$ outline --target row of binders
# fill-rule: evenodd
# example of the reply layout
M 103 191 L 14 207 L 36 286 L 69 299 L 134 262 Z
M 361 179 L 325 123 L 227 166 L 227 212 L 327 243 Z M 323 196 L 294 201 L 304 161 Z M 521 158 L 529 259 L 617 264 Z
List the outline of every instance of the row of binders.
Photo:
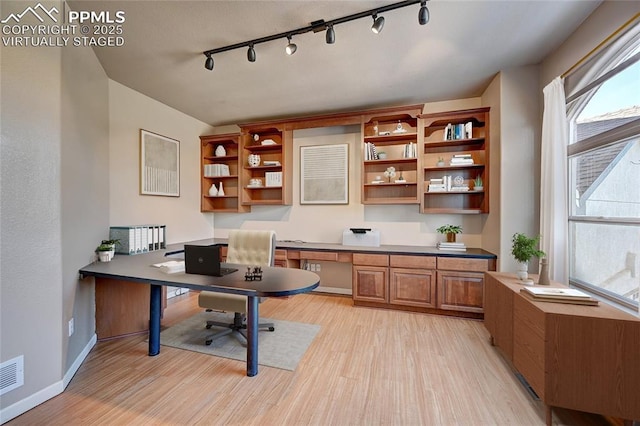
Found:
M 166 248 L 166 225 L 141 225 L 139 226 L 118 226 L 110 227 L 110 231 L 109 235 L 111 240 L 118 240 L 116 247 L 116 253 L 121 254 L 133 255 Z
M 444 130 L 443 135 L 445 141 L 451 140 L 470 139 L 473 137 L 473 126 L 472 122 L 466 122 L 468 123 L 454 124 L 448 123 Z
M 204 177 L 212 177 L 225 176 L 229 176 L 230 174 L 229 166 L 225 164 L 205 164 L 203 172 L 204 172 Z

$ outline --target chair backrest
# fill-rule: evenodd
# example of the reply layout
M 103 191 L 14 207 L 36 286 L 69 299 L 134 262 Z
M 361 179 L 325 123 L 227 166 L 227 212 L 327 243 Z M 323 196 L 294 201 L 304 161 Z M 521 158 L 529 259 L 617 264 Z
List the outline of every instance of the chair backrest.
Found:
M 274 266 L 275 262 L 275 256 L 276 236 L 275 231 L 267 230 L 230 230 L 228 238 L 228 246 L 226 262 L 240 264 L 259 266 Z

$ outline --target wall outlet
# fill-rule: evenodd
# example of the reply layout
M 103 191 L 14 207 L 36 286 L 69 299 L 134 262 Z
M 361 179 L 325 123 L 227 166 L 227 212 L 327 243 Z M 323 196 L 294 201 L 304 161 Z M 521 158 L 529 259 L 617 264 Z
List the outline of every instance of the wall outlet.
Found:
M 69 337 L 73 335 L 74 331 L 74 318 L 71 318 L 68 323 L 68 335 Z
M 320 272 L 321 270 L 321 264 L 316 264 L 316 272 Z

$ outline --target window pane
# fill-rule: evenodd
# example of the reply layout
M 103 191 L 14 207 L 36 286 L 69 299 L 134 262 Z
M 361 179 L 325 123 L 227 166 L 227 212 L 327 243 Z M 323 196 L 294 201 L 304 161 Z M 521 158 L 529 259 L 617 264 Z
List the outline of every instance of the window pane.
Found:
M 570 226 L 570 280 L 577 280 L 611 292 L 628 300 L 637 302 L 640 283 L 640 226 L 631 226 L 591 223 L 573 222 Z
M 571 158 L 569 166 L 570 174 L 570 188 L 573 199 L 570 210 L 572 216 L 582 216 L 640 218 L 640 138 L 635 140 L 611 145 L 581 154 Z
M 640 116 L 640 61 L 631 66 L 603 83 L 593 94 L 577 118 L 575 125 L 575 136 L 571 142 L 575 143 L 624 124 Z M 640 48 L 639 46 L 633 53 L 637 52 Z

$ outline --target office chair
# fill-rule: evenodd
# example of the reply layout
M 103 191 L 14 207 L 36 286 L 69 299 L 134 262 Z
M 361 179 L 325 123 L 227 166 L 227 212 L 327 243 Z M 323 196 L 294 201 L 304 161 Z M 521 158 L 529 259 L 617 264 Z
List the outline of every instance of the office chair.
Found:
M 276 238 L 274 231 L 252 230 L 230 230 L 229 235 L 226 262 L 254 266 L 274 266 Z M 234 312 L 234 323 L 227 323 L 212 321 L 206 321 L 206 328 L 209 329 L 213 326 L 222 327 L 226 329 L 210 335 L 205 338 L 205 344 L 209 345 L 216 339 L 235 332 L 246 339 L 246 324 L 247 296 L 203 291 L 198 296 L 198 304 L 208 312 L 213 311 Z M 273 323 L 260 323 L 259 330 L 275 331 Z

